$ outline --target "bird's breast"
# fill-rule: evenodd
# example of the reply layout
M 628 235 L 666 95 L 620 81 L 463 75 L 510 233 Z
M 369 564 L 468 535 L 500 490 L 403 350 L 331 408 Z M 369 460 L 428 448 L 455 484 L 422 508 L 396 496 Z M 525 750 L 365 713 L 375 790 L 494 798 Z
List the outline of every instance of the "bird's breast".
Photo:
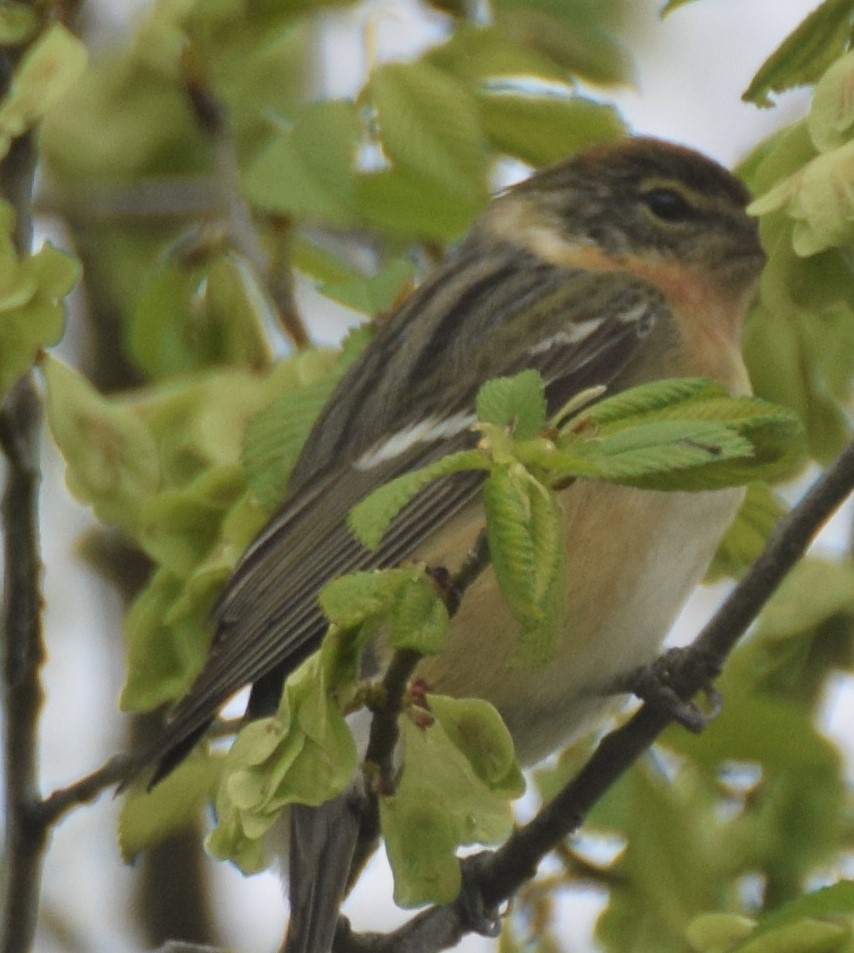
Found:
M 518 653 L 518 628 L 499 592 L 493 571 L 487 570 L 467 591 L 453 623 L 449 646 L 441 656 L 425 660 L 418 670 L 434 691 L 450 695 L 484 697 L 498 708 L 513 735 L 520 763 L 533 763 L 578 735 L 607 706 L 609 686 L 619 677 L 652 660 L 685 600 L 704 574 L 719 541 L 743 497 L 743 489 L 687 493 L 644 490 L 579 480 L 560 495 L 566 525 L 567 587 L 566 619 L 551 659 L 544 664 L 526 663 Z M 474 511 L 457 517 L 452 527 L 458 553 L 467 551 L 482 524 L 482 514 Z M 435 565 L 440 554 L 427 552 L 418 555 Z

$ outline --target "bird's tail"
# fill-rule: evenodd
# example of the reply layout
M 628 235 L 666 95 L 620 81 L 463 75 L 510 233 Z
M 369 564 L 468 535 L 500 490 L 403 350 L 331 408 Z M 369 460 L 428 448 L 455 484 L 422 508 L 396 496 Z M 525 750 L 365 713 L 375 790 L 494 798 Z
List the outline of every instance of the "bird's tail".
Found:
M 340 796 L 317 807 L 295 805 L 291 808 L 289 862 L 289 893 L 291 916 L 282 953 L 331 953 L 340 907 L 346 893 L 348 878 L 359 832 L 362 797 L 355 784 Z

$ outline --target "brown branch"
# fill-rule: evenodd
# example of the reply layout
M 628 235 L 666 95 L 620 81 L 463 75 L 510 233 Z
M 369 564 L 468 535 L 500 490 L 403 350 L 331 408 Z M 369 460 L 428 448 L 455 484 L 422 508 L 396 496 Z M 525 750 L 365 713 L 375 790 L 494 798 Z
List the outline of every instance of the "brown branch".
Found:
M 40 397 L 29 372 L 9 392 L 0 411 L 0 445 L 7 461 L 6 485 L 2 505 L 5 565 L 3 625 L 4 646 L 5 814 L 5 845 L 0 950 L 4 953 L 24 953 L 31 948 L 36 928 L 42 863 L 47 831 L 33 820 L 33 811 L 38 802 L 38 722 L 43 698 L 40 671 L 45 655 L 42 633 L 41 565 L 38 524 L 39 444 L 42 414 Z M 28 255 L 32 239 L 31 201 L 36 157 L 32 132 L 15 139 L 0 166 L 0 190 L 16 214 L 14 241 L 19 255 Z M 0 57 L 0 95 L 7 89 L 21 50 L 13 50 Z
M 70 785 L 56 790 L 38 804 L 34 810 L 35 819 L 44 827 L 52 826 L 67 813 L 76 807 L 93 801 L 104 791 L 112 787 L 125 776 L 129 758 L 123 754 L 112 758 L 101 767 Z
M 5 654 L 4 691 L 6 820 L 5 824 L 4 885 L 0 948 L 5 953 L 23 953 L 30 948 L 35 933 L 42 862 L 47 830 L 35 820 L 34 813 L 38 803 L 38 724 L 43 698 L 40 671 L 45 655 L 42 634 L 40 579 L 42 568 L 39 549 L 37 499 L 39 478 L 38 449 L 41 420 L 41 402 L 29 373 L 8 394 L 0 416 L 0 442 L 8 464 L 7 481 L 2 507 L 5 542 L 4 619 Z
M 348 882 L 351 887 L 376 847 L 379 834 L 379 814 L 377 798 L 377 787 L 386 792 L 391 790 L 394 752 L 399 738 L 398 716 L 401 712 L 407 686 L 422 656 L 413 650 L 397 650 L 392 657 L 381 686 L 381 702 L 375 707 L 364 761 L 366 768 L 366 802 L 362 809 L 362 818 Z M 460 567 L 455 574 L 442 580 L 440 572 L 434 573 L 434 580 L 441 590 L 450 617 L 454 616 L 459 608 L 463 594 L 489 564 L 489 555 L 486 533 L 482 531 Z
M 797 506 L 778 523 L 762 554 L 694 641 L 671 665 L 672 687 L 683 700 L 691 697 L 718 674 L 726 658 L 787 574 L 801 558 L 827 519 L 854 490 L 854 445 L 853 441 L 807 492 Z M 646 703 L 625 725 L 605 737 L 577 776 L 526 825 L 518 829 L 495 853 L 480 856 L 468 871 L 468 883 L 478 891 L 486 908 L 495 908 L 510 898 L 535 872 L 540 861 L 579 826 L 590 809 L 674 719 L 672 711 Z M 470 930 L 465 905 L 459 900 L 453 904 L 428 909 L 389 935 L 351 934 L 343 922 L 336 940 L 336 951 L 351 953 L 430 953 L 452 947 Z

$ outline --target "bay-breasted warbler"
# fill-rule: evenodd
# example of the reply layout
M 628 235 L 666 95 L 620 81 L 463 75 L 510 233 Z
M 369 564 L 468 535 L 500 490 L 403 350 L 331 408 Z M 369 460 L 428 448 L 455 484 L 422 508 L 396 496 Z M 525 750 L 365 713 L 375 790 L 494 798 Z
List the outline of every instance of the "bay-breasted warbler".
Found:
M 215 638 L 207 663 L 147 757 L 168 767 L 201 734 L 223 702 L 241 686 L 255 682 L 255 712 L 274 709 L 283 677 L 316 647 L 326 626 L 315 597 L 327 580 L 344 573 L 397 563 L 412 556 L 450 569 L 467 553 L 483 523 L 477 498 L 480 474 L 464 474 L 431 484 L 398 517 L 375 553 L 356 542 L 345 524 L 348 511 L 373 489 L 398 475 L 477 440 L 471 430 L 475 394 L 486 380 L 532 366 L 544 376 L 550 412 L 584 389 L 603 384 L 609 393 L 656 378 L 696 376 L 715 378 L 739 394 L 750 388 L 739 350 L 740 329 L 764 260 L 755 223 L 744 212 L 749 195 L 741 183 L 716 163 L 688 149 L 638 137 L 599 147 L 539 172 L 493 201 L 452 256 L 432 274 L 385 324 L 339 384 L 312 431 L 293 472 L 288 496 L 240 560 L 214 613 Z M 568 612 L 554 659 L 546 668 L 513 666 L 515 625 L 496 590 L 495 575 L 487 571 L 466 594 L 446 653 L 419 670 L 436 692 L 485 697 L 496 705 L 512 731 L 521 762 L 537 760 L 568 738 L 614 678 L 652 659 L 687 594 L 700 579 L 742 495 L 739 489 L 694 493 L 650 491 L 579 480 L 560 496 L 567 527 Z
M 633 138 L 592 149 L 533 175 L 492 201 L 456 250 L 381 327 L 365 351 L 346 373 L 314 426 L 293 472 L 287 497 L 239 561 L 213 614 L 215 636 L 207 662 L 145 760 L 165 772 L 193 746 L 225 700 L 245 684 L 255 683 L 250 708 L 259 715 L 275 708 L 284 677 L 318 645 L 326 626 L 316 598 L 323 584 L 342 573 L 393 565 L 412 557 L 453 570 L 470 550 L 484 521 L 478 495 L 482 474 L 464 473 L 430 483 L 396 518 L 376 552 L 366 550 L 349 532 L 346 515 L 367 494 L 390 479 L 477 441 L 471 427 L 476 393 L 485 380 L 533 367 L 543 376 L 550 413 L 580 391 L 602 384 L 608 394 L 654 379 L 693 376 L 714 378 L 739 395 L 750 390 L 739 348 L 740 329 L 764 260 L 755 223 L 744 212 L 749 193 L 725 168 L 692 150 L 645 138 Z M 560 506 L 566 522 L 567 612 L 553 657 L 546 666 L 514 665 L 517 628 L 488 569 L 466 592 L 444 655 L 423 661 L 417 671 L 437 693 L 485 698 L 496 706 L 509 727 L 521 763 L 532 763 L 564 743 L 602 709 L 604 696 L 620 676 L 652 660 L 687 595 L 701 578 L 743 494 L 738 488 L 694 493 L 653 491 L 579 480 L 560 493 Z

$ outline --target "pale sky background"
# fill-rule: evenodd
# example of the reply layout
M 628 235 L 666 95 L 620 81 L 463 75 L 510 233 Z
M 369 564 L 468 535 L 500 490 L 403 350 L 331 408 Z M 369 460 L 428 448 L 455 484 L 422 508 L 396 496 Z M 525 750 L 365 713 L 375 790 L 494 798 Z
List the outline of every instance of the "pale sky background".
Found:
M 660 4 L 639 0 L 632 37 L 638 59 L 636 88 L 614 96 L 635 131 L 684 142 L 730 165 L 777 124 L 800 115 L 806 101 L 803 95 L 788 95 L 777 109 L 761 111 L 740 102 L 740 96 L 759 64 L 815 4 L 806 0 L 699 0 L 660 22 L 655 11 Z M 59 467 L 48 448 L 43 498 L 47 642 L 51 656 L 44 672 L 48 696 L 42 728 L 42 779 L 45 790 L 71 782 L 94 768 L 123 746 L 123 722 L 115 704 L 123 673 L 117 670 L 104 678 L 104 665 L 117 665 L 111 645 L 119 636 L 116 599 L 97 585 L 73 555 L 74 542 L 89 524 L 89 513 L 69 500 Z M 133 953 L 124 917 L 133 871 L 123 865 L 114 844 L 116 801 L 105 795 L 94 807 L 81 808 L 64 821 L 53 840 L 45 868 L 43 908 L 60 911 L 87 953 Z M 239 953 L 263 953 L 277 949 L 285 916 L 279 883 L 272 874 L 246 879 L 225 865 L 216 864 L 229 940 Z M 439 38 L 435 23 L 425 23 L 410 0 L 379 0 L 368 5 L 382 59 L 405 59 Z M 364 12 L 361 19 L 349 13 L 331 18 L 332 45 L 325 68 L 328 95 L 354 94 L 365 76 Z M 346 906 L 357 927 L 378 929 L 409 916 L 392 908 L 390 879 L 381 858 L 374 859 L 371 879 L 359 887 Z M 592 893 L 573 900 L 567 915 L 567 949 L 583 951 L 600 903 Z M 694 600 L 680 627 L 685 634 L 696 630 L 700 613 L 708 611 L 713 598 L 707 593 Z M 828 704 L 828 730 L 841 740 L 846 717 L 835 699 Z M 494 949 L 493 943 L 471 938 L 458 949 L 473 953 Z M 36 949 L 41 953 L 57 953 L 61 948 L 43 931 Z M 122 24 L 117 5 L 101 0 L 116 25 Z

